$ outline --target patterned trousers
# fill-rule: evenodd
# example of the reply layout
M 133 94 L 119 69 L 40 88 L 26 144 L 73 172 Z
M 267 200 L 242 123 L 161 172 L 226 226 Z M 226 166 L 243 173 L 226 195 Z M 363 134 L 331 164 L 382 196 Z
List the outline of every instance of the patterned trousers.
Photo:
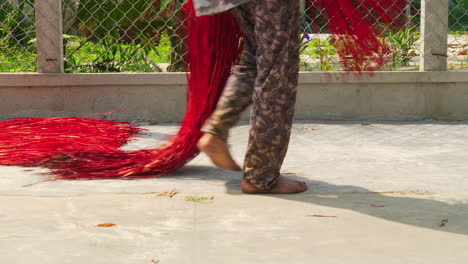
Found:
M 288 148 L 296 99 L 299 63 L 299 1 L 281 0 L 254 0 L 231 10 L 244 34 L 245 44 L 243 53 L 240 63 L 235 66 L 215 111 L 203 126 L 202 131 L 216 135 L 221 138 L 227 140 L 229 130 L 237 123 L 243 110 L 252 104 L 250 124 L 249 140 L 243 168 L 244 180 L 259 188 L 267 190 L 272 188 L 276 185 L 282 164 Z

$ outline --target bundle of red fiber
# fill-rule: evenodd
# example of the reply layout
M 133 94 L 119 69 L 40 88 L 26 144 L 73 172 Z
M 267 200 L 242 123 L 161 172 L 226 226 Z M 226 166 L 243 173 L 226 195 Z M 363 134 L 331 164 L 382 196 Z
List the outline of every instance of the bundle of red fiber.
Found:
M 52 157 L 63 153 L 67 153 L 78 150 L 92 151 L 106 151 L 113 150 L 122 146 L 140 134 L 140 129 L 125 122 L 99 120 L 92 118 L 69 117 L 67 118 L 29 118 L 23 118 L 11 119 L 0 122 L 0 165 L 8 165 L 37 166 L 47 161 Z
M 233 66 L 239 58 L 242 47 L 241 32 L 232 16 L 228 13 L 196 18 L 192 5 L 190 0 L 185 5 L 186 25 L 188 36 L 188 79 L 187 110 L 179 131 L 168 143 L 160 148 L 126 152 L 117 149 L 139 131 L 134 127 L 108 121 L 73 118 L 39 119 L 23 119 L 0 122 L 0 157 L 2 165 L 41 165 L 52 169 L 56 179 L 132 179 L 165 175 L 179 168 L 199 153 L 195 144 L 201 136 L 200 128 L 213 111 Z M 376 24 L 387 25 L 398 24 L 406 0 L 308 0 L 313 10 L 321 10 L 322 18 L 334 36 L 334 42 L 346 70 L 360 71 L 382 66 L 389 51 L 383 40 L 378 37 L 379 31 L 372 25 Z
M 403 26 L 406 18 L 404 14 L 404 10 L 408 4 L 406 0 L 308 0 L 306 2 L 311 13 L 312 24 L 316 29 L 318 24 L 324 25 L 332 36 L 333 43 L 340 58 L 344 69 L 350 71 L 358 71 L 375 70 L 380 68 L 388 62 L 391 50 L 381 35 L 382 31 L 387 27 L 391 30 Z
M 232 15 L 228 13 L 212 16 L 196 18 L 191 3 L 186 5 L 186 26 L 189 33 L 187 45 L 189 52 L 188 58 L 189 64 L 187 104 L 187 109 L 179 131 L 167 144 L 159 148 L 135 151 L 122 151 L 116 148 L 111 149 L 67 151 L 46 161 L 43 165 L 53 170 L 58 179 L 109 179 L 113 178 L 128 179 L 160 176 L 169 173 L 182 166 L 199 153 L 196 147 L 196 143 L 202 134 L 200 128 L 213 111 L 229 76 L 233 65 L 239 59 L 242 48 L 241 33 Z

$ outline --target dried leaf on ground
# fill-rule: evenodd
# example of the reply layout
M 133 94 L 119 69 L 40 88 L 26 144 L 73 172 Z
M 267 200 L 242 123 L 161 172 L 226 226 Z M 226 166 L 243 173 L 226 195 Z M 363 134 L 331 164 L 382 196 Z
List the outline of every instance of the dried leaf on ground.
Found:
M 110 223 L 105 223 L 96 225 L 98 227 L 107 227 L 116 226 L 116 224 Z
M 440 222 L 440 227 L 446 226 L 445 225 L 448 223 L 448 219 L 445 219 Z
M 157 195 L 160 196 L 166 196 L 171 198 L 180 192 L 176 192 L 175 189 L 173 190 L 168 192 L 164 192 L 160 194 Z
M 192 196 L 188 196 L 184 199 L 187 201 L 195 202 L 199 202 L 210 201 L 214 199 L 214 196 L 206 197 L 198 197 Z
M 305 175 L 301 173 L 289 172 L 282 172 L 281 174 L 285 175 L 294 176 L 303 176 Z
M 385 205 L 383 205 L 371 204 L 372 207 L 380 207 L 378 208 L 382 207 L 385 207 Z
M 371 124 L 367 123 L 364 123 L 360 125 L 364 126 L 371 126 Z
M 333 216 L 319 215 L 306 215 L 306 217 L 312 217 L 327 218 L 337 218 L 337 216 Z

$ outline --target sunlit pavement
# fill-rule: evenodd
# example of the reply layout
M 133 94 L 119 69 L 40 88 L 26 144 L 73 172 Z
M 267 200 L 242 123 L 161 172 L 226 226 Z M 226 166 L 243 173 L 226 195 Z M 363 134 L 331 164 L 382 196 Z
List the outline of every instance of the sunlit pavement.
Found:
M 238 190 L 242 175 L 212 167 L 206 156 L 201 155 L 172 175 L 144 180 L 122 181 L 67 181 L 41 182 L 44 178 L 39 174 L 47 170 L 16 167 L 0 167 L 0 263 L 61 263 L 175 263 L 409 263 L 467 263 L 468 252 L 468 123 L 420 122 L 386 122 L 369 124 L 352 122 L 296 122 L 292 135 L 290 147 L 282 170 L 285 175 L 306 181 L 310 188 L 307 193 L 295 195 L 244 195 Z M 147 136 L 130 144 L 126 149 L 137 149 L 157 146 L 178 129 L 174 124 L 144 126 L 149 129 Z M 230 143 L 233 155 L 241 164 L 247 141 L 248 125 L 237 126 L 231 133 Z M 104 223 L 116 224 L 109 227 L 97 227 Z

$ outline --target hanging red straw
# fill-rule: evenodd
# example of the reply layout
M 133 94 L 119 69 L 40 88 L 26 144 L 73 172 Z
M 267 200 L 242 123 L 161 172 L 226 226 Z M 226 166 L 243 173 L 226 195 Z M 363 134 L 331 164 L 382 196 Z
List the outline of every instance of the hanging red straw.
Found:
M 391 51 L 390 47 L 385 42 L 382 33 L 386 28 L 393 30 L 404 25 L 405 20 L 404 11 L 407 4 L 407 0 L 307 0 L 314 26 L 315 29 L 318 23 L 323 24 L 331 35 L 331 37 L 344 69 L 348 71 L 356 71 L 377 70 L 383 66 L 388 62 Z

